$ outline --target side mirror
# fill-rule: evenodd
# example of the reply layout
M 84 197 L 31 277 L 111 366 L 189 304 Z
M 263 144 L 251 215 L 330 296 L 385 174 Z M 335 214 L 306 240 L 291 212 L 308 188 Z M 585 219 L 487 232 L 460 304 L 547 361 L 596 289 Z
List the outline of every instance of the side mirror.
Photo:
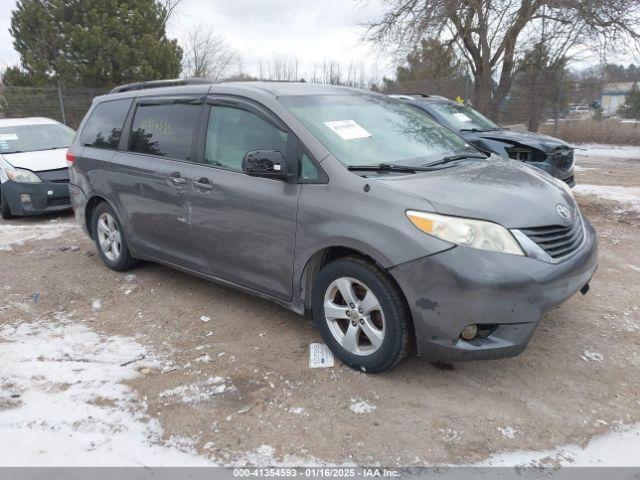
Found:
M 243 160 L 243 170 L 247 175 L 271 178 L 286 178 L 287 174 L 286 161 L 284 156 L 279 150 L 254 150 L 247 153 Z

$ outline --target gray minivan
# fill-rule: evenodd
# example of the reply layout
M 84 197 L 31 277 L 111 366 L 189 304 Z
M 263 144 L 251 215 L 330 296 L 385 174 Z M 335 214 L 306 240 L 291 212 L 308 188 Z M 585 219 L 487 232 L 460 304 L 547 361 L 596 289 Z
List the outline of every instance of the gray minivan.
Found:
M 495 358 L 516 355 L 525 348 L 543 314 L 580 290 L 584 294 L 597 267 L 597 240 L 592 226 L 582 215 L 567 185 L 542 171 L 496 155 L 486 157 L 460 137 L 403 102 L 367 91 L 299 83 L 225 83 L 182 80 L 125 85 L 95 99 L 68 153 L 71 198 L 76 217 L 95 242 L 104 264 L 117 271 L 132 268 L 139 259 L 158 262 L 265 297 L 300 314 L 311 312 L 326 343 L 343 362 L 372 373 L 392 368 L 412 350 L 429 359 L 446 361 Z

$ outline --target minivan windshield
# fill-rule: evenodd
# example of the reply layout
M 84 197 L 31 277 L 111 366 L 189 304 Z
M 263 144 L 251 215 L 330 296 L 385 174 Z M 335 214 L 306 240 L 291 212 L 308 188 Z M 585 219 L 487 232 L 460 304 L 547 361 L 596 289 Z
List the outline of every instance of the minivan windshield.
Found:
M 348 167 L 385 164 L 411 166 L 418 167 L 451 155 L 467 151 L 471 154 L 477 152 L 460 137 L 411 107 L 399 101 L 381 96 L 368 94 L 286 96 L 280 98 L 282 104 L 300 120 L 331 152 L 340 161 Z
M 461 131 L 485 131 L 502 129 L 496 124 L 486 117 L 477 111 L 466 105 L 449 103 L 430 103 L 430 106 L 444 117 L 445 121 L 451 125 L 455 129 Z
M 75 131 L 65 125 L 59 124 L 33 124 L 31 125 L 21 125 L 0 127 L 0 154 L 20 153 L 69 147 L 72 142 L 75 135 Z

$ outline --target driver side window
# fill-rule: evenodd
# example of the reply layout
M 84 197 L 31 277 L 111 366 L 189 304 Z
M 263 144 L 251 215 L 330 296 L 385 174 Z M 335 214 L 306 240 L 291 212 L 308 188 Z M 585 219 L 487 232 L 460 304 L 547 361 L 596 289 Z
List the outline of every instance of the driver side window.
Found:
M 286 155 L 287 140 L 288 134 L 280 130 L 256 114 L 238 108 L 222 106 L 213 106 L 210 111 L 205 148 L 205 163 L 210 165 L 242 172 L 242 162 L 246 153 L 252 150 L 277 150 Z

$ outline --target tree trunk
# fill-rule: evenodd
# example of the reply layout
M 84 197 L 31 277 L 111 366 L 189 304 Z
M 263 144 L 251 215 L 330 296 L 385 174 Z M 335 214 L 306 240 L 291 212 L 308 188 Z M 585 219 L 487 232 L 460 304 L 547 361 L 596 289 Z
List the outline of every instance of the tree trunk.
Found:
M 492 95 L 492 80 L 490 76 L 485 75 L 481 72 L 474 74 L 473 107 L 477 110 L 486 115 L 490 115 Z

